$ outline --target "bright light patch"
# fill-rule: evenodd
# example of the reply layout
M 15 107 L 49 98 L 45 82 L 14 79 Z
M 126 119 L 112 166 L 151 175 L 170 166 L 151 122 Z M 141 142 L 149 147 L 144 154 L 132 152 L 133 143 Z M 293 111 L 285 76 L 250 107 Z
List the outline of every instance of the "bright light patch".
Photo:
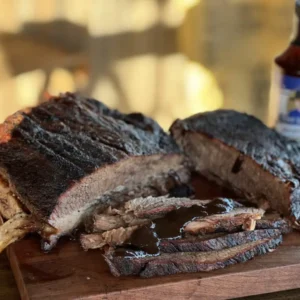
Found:
M 62 92 L 68 91 L 72 91 L 71 92 L 75 90 L 75 85 L 73 77 L 71 73 L 67 70 L 61 68 L 57 68 L 52 72 L 48 89 L 48 92 L 53 95 L 57 95 Z
M 189 9 L 197 5 L 202 1 L 200 0 L 175 0 L 178 2 L 186 9 Z
M 194 113 L 208 111 L 220 108 L 223 104 L 223 96 L 221 91 L 217 83 L 215 78 L 211 72 L 199 64 L 190 62 L 187 65 L 185 72 L 185 82 L 186 102 L 189 115 Z
M 98 99 L 102 101 L 107 105 L 111 107 L 118 107 L 119 102 L 118 100 L 118 96 L 114 87 L 110 79 L 106 77 L 107 78 L 100 78 L 95 86 L 95 88 L 92 92 L 92 96 L 93 98 Z
M 35 71 L 24 73 L 19 75 L 15 77 L 15 84 L 17 93 L 16 94 L 16 100 L 18 104 L 19 108 L 30 107 L 31 107 L 36 105 L 39 97 L 39 94 L 43 86 L 45 80 L 45 76 L 43 71 L 39 70 L 35 70 Z

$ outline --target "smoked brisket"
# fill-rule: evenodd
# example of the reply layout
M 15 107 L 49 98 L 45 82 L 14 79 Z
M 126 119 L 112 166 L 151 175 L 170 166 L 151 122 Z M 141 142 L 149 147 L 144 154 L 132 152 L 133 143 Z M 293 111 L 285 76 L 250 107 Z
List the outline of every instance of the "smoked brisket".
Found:
M 103 209 L 123 201 L 122 197 L 115 199 L 112 204 L 109 197 L 101 198 L 123 186 L 129 191 L 138 187 L 140 191 L 154 180 L 156 176 L 163 177 L 167 185 L 170 180 L 182 183 L 188 182 L 189 173 L 184 165 L 184 160 L 177 146 L 171 137 L 165 133 L 155 121 L 140 114 L 133 114 L 125 115 L 115 110 L 111 110 L 101 103 L 92 99 L 82 98 L 70 93 L 54 97 L 36 107 L 18 112 L 7 119 L 0 127 L 0 174 L 8 185 L 11 191 L 26 207 L 31 213 L 55 227 L 58 231 L 58 236 L 68 233 L 79 224 L 82 218 L 95 203 L 103 204 Z
M 238 194 L 265 208 L 268 206 L 290 218 L 294 221 L 300 219 L 300 148 L 299 144 L 282 136 L 274 130 L 267 127 L 260 121 L 254 117 L 246 114 L 230 110 L 218 110 L 216 111 L 198 114 L 183 120 L 176 120 L 170 130 L 175 139 L 189 159 L 193 168 L 207 178 L 232 189 Z
M 242 245 L 227 249 L 217 251 L 201 252 L 190 252 L 164 253 L 158 256 L 130 256 L 116 256 L 111 253 L 105 255 L 105 259 L 113 275 L 118 276 L 126 276 L 133 275 L 147 278 L 157 276 L 161 276 L 182 273 L 205 272 L 227 267 L 234 264 L 248 261 L 249 260 L 256 256 L 265 254 L 276 248 L 282 241 L 282 236 L 274 232 L 274 235 L 257 241 L 253 241 Z
M 203 252 L 226 249 L 245 244 L 251 242 L 258 241 L 267 238 L 273 237 L 277 235 L 280 235 L 280 231 L 275 229 L 265 229 L 262 230 L 245 231 L 227 234 L 225 233 L 193 237 L 189 237 L 178 239 L 164 239 L 160 241 L 160 251 L 164 253 L 187 252 Z

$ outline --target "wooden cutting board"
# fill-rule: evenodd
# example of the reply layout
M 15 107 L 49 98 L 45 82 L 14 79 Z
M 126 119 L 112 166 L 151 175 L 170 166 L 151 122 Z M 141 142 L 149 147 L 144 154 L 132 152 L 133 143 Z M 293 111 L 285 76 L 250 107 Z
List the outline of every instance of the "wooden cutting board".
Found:
M 175 275 L 165 277 L 146 279 L 131 277 L 114 278 L 111 274 L 99 250 L 84 252 L 76 242 L 67 240 L 60 241 L 58 245 L 50 254 L 41 253 L 39 237 L 31 237 L 23 240 L 9 247 L 7 251 L 22 299 L 90 299 L 143 299 L 147 300 L 164 299 L 207 299 L 211 300 L 218 299 L 224 299 L 261 294 L 291 289 L 300 288 L 300 233 L 295 232 L 284 237 L 284 243 L 275 251 L 264 256 L 258 257 L 251 261 L 224 269 L 206 273 L 202 273 Z M 217 195 L 220 191 L 207 185 L 205 190 L 203 184 L 195 184 L 203 191 L 197 196 Z

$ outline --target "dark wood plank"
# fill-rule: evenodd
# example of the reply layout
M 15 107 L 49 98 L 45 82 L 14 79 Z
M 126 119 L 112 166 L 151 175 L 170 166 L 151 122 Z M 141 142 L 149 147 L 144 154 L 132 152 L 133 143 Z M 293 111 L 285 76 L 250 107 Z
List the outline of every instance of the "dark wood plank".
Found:
M 125 278 L 114 278 L 110 273 L 99 251 L 83 252 L 77 243 L 70 241 L 61 241 L 59 246 L 52 253 L 46 254 L 41 252 L 38 238 L 32 237 L 15 244 L 8 249 L 9 258 L 23 299 L 131 299 L 154 299 L 158 298 L 165 299 L 225 299 L 273 292 L 291 289 L 300 288 L 299 276 L 300 272 L 300 233 L 296 232 L 286 236 L 284 244 L 275 251 L 246 263 L 237 265 L 226 269 L 208 273 L 177 275 L 160 278 L 145 279 L 129 277 Z
M 13 274 L 10 267 L 9 262 L 4 252 L 0 256 L 0 299 L 8 299 L 15 300 L 20 299 L 19 293 L 17 288 Z

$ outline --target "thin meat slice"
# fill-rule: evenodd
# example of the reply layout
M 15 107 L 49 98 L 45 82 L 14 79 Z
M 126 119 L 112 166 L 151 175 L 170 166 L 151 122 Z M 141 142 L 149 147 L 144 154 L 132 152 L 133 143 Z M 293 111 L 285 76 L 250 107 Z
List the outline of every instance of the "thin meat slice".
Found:
M 300 217 L 300 148 L 299 144 L 286 138 L 275 131 L 267 127 L 260 121 L 254 117 L 246 114 L 230 110 L 219 110 L 211 112 L 203 113 L 192 116 L 184 120 L 176 120 L 170 129 L 172 135 L 190 160 L 193 169 L 209 179 L 217 183 L 230 188 L 240 195 L 259 205 L 268 206 L 297 222 Z
M 190 237 L 178 239 L 165 239 L 161 240 L 159 245 L 161 252 L 165 253 L 186 252 L 203 252 L 221 250 L 226 249 L 245 244 L 251 242 L 262 240 L 268 238 L 273 238 L 280 235 L 282 233 L 276 229 L 266 229 L 264 230 L 246 231 L 228 234 L 225 233 L 217 234 L 217 236 L 210 235 L 206 236 Z
M 139 187 L 139 191 L 148 186 L 158 177 L 164 180 L 159 184 L 166 187 L 169 181 L 175 181 L 183 184 L 189 181 L 189 171 L 185 165 L 185 160 L 173 139 L 161 129 L 155 121 L 140 114 L 122 114 L 93 99 L 83 98 L 70 93 L 66 93 L 58 97 L 54 97 L 36 107 L 17 112 L 0 125 L 0 174 L 7 183 L 10 189 L 34 216 L 48 223 L 57 229 L 57 235 L 53 235 L 48 248 L 52 247 L 59 236 L 69 233 L 80 224 L 82 220 L 94 205 L 102 205 L 103 210 L 110 206 L 120 205 L 124 200 L 121 196 L 110 201 L 104 196 L 123 186 L 129 191 Z
M 270 214 L 265 214 L 262 218 L 262 219 L 256 221 L 256 229 L 279 229 L 282 234 L 286 234 L 292 232 L 293 228 L 292 223 L 289 219 L 280 217 L 281 216 L 277 213 L 268 213 Z
M 184 227 L 184 231 L 194 235 L 199 234 L 203 235 L 208 233 L 219 232 L 234 232 L 240 229 L 249 230 L 254 230 L 255 226 L 252 221 L 260 220 L 264 213 L 264 210 L 260 209 L 252 208 L 248 208 L 244 207 L 235 209 L 227 213 L 208 216 L 202 218 L 196 219 L 188 223 Z
M 255 241 L 242 245 L 231 248 L 218 251 L 200 252 L 191 252 L 169 253 L 162 254 L 158 256 L 140 257 L 133 257 L 115 256 L 110 253 L 105 255 L 105 259 L 109 266 L 111 273 L 115 276 L 126 276 L 133 275 L 147 278 L 157 276 L 161 276 L 182 273 L 205 272 L 227 267 L 234 264 L 247 261 L 256 256 L 266 254 L 276 248 L 282 241 L 282 236 L 278 234 L 278 236 Z
M 203 210 L 210 211 L 214 212 L 220 210 L 226 211 L 230 211 L 236 207 L 241 207 L 242 205 L 235 201 L 231 199 L 225 198 L 218 198 L 210 200 L 192 200 L 187 198 L 183 198 L 152 197 L 142 198 L 134 199 L 124 204 L 125 209 L 125 213 L 133 212 L 134 215 L 139 218 L 154 218 L 165 215 L 165 214 L 181 207 L 190 207 L 195 205 L 198 206 L 202 206 Z

